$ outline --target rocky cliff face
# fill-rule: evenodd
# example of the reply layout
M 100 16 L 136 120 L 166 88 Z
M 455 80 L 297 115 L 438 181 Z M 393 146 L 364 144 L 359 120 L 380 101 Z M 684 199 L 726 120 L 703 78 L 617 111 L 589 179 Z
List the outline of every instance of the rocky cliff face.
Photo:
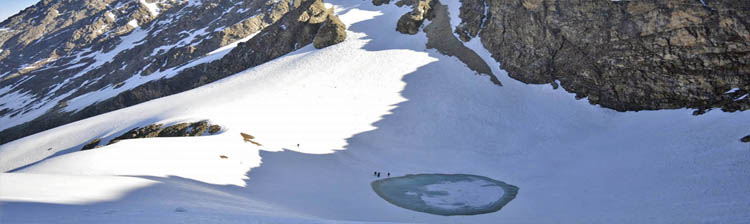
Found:
M 455 35 L 464 42 L 479 37 L 484 45 L 512 78 L 531 84 L 550 84 L 576 94 L 577 98 L 587 98 L 590 103 L 621 111 L 693 108 L 696 115 L 717 107 L 730 112 L 750 109 L 750 5 L 746 2 L 726 0 L 709 1 L 689 0 L 647 1 L 616 1 L 604 0 L 582 1 L 532 0 L 461 0 L 460 17 L 462 22 L 454 28 Z M 402 0 L 396 3 L 412 5 L 415 10 L 404 15 L 395 26 L 403 34 L 414 34 L 420 31 L 424 19 L 433 20 L 435 6 L 441 4 L 436 0 Z M 375 5 L 388 4 L 389 1 L 372 0 Z M 430 38 L 430 30 L 424 29 Z
M 605 0 L 583 1 L 535 0 L 512 1 L 508 0 L 462 0 L 461 15 L 463 21 L 455 32 L 464 40 L 479 36 L 485 46 L 509 73 L 511 77 L 526 83 L 559 85 L 579 98 L 587 97 L 590 103 L 621 111 L 628 111 L 685 108 L 694 108 L 698 114 L 713 107 L 729 112 L 750 109 L 750 38 L 750 4 L 744 1 L 722 0 L 707 1 L 689 0 L 645 1 L 613 1 Z
M 0 98 L 18 95 L 23 92 L 31 99 L 26 105 L 0 105 L 5 112 L 0 117 L 10 119 L 27 114 L 32 118 L 14 125 L 5 124 L 0 134 L 0 144 L 31 134 L 71 122 L 164 96 L 188 90 L 217 80 L 260 64 L 315 42 L 318 48 L 326 47 L 343 41 L 346 37 L 344 24 L 319 0 L 285 0 L 273 1 L 207 0 L 202 2 L 192 1 L 161 3 L 141 2 L 140 6 L 151 10 L 146 3 L 172 7 L 160 10 L 157 18 L 132 30 L 127 34 L 74 52 L 50 65 L 33 72 L 17 75 L 2 82 Z M 218 48 L 239 41 L 235 48 Z M 116 46 L 107 50 L 107 43 Z M 45 108 L 49 104 L 55 106 Z

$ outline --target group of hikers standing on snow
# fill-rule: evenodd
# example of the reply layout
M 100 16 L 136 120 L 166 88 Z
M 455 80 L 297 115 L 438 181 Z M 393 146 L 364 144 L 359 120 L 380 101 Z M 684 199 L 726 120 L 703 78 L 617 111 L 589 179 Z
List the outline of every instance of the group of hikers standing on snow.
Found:
M 381 174 L 380 172 L 376 171 L 374 171 L 374 176 L 380 178 Z M 387 177 L 390 177 L 390 172 L 387 172 Z

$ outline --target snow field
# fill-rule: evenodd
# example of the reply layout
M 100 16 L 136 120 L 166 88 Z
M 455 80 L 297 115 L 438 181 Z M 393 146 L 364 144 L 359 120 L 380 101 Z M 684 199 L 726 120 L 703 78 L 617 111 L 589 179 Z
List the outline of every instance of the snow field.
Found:
M 323 223 L 339 221 L 450 223 L 691 223 L 699 222 L 744 223 L 750 205 L 750 176 L 745 174 L 750 165 L 748 146 L 737 140 L 747 134 L 750 114 L 713 111 L 701 116 L 691 116 L 689 110 L 677 110 L 619 113 L 575 100 L 571 94 L 547 86 L 525 85 L 507 77 L 476 39 L 466 44 L 486 60 L 505 86 L 494 86 L 486 76 L 476 75 L 458 60 L 424 48 L 426 41 L 424 33 L 410 36 L 395 32 L 396 20 L 411 9 L 386 5 L 376 8 L 368 1 L 330 1 L 349 30 L 347 41 L 318 51 L 309 46 L 278 59 L 199 88 L 69 124 L 0 146 L 0 170 L 7 171 L 30 164 L 60 152 L 72 152 L 93 138 L 117 134 L 145 124 L 207 119 L 228 129 L 222 134 L 208 137 L 127 140 L 99 149 L 56 156 L 14 172 L 0 174 L 0 219 L 9 223 L 56 221 L 65 223 L 94 222 L 224 223 L 265 222 Z M 520 187 L 517 197 L 499 212 L 473 216 L 442 217 L 399 208 L 382 200 L 369 188 L 373 171 L 389 172 L 394 176 L 417 173 L 463 173 L 481 175 Z M 264 146 L 258 147 L 242 142 L 239 132 L 251 133 Z M 458 3 L 450 2 L 451 15 Z

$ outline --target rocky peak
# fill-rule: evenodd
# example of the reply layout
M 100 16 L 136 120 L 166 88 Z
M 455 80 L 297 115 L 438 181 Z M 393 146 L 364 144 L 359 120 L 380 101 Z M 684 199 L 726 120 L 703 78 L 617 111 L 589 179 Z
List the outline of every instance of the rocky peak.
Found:
M 0 24 L 4 31 L 0 33 L 0 45 L 3 50 L 0 54 L 0 65 L 3 70 L 13 74 L 3 74 L 3 79 L 9 79 L 32 71 L 80 47 L 118 37 L 131 31 L 141 24 L 145 24 L 156 18 L 159 10 L 170 8 L 174 2 L 166 1 L 149 3 L 144 0 L 137 1 L 127 0 L 49 0 L 39 2 Z M 29 65 L 24 67 L 18 67 L 24 64 Z

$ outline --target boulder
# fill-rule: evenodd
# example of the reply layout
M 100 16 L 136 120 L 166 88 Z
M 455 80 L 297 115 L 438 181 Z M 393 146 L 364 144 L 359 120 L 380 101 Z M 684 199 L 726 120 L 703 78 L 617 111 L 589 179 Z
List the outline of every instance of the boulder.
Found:
M 336 15 L 334 15 L 332 9 L 330 9 L 328 14 L 328 18 L 320 28 L 314 38 L 313 43 L 315 48 L 320 49 L 342 42 L 347 38 L 346 27 Z
M 430 13 L 432 6 L 436 1 L 430 0 L 419 0 L 413 3 L 413 9 L 412 11 L 401 16 L 397 23 L 396 30 L 404 34 L 408 34 L 413 35 L 419 32 L 419 29 L 423 23 L 425 19 L 429 18 Z M 400 4 L 409 4 L 408 2 L 404 2 Z
M 220 130 L 221 132 L 221 126 L 217 125 L 210 125 L 208 129 L 208 133 L 211 134 L 215 134 L 219 132 Z

